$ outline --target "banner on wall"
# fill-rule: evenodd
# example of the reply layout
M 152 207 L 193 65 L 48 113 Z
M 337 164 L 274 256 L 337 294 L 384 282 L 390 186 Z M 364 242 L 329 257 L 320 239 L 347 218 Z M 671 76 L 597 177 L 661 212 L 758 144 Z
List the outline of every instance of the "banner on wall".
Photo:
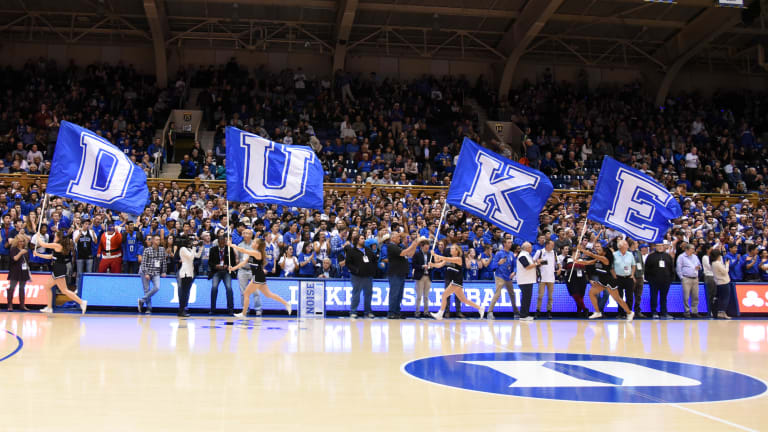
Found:
M 104 274 L 91 274 L 83 275 L 83 298 L 89 302 L 89 306 L 120 307 L 135 307 L 137 298 L 143 295 L 142 283 L 138 275 Z M 350 281 L 335 279 L 330 280 L 269 278 L 267 283 L 272 292 L 291 302 L 295 309 L 299 305 L 301 281 L 313 281 L 312 289 L 323 291 L 325 310 L 329 312 L 342 312 L 350 309 L 352 287 Z M 178 308 L 178 284 L 175 277 L 161 278 L 160 289 L 152 299 L 153 308 Z M 488 305 L 493 297 L 496 285 L 491 281 L 464 281 L 464 292 L 470 300 Z M 204 277 L 198 277 L 193 282 L 189 303 L 190 309 L 209 309 L 211 281 Z M 564 283 L 555 285 L 553 299 L 553 313 L 576 312 L 576 305 L 568 293 Z M 385 312 L 388 308 L 388 281 L 376 279 L 373 284 L 372 309 L 376 312 Z M 668 312 L 683 313 L 683 292 L 680 284 L 672 284 L 668 297 Z M 414 312 L 416 296 L 414 281 L 406 281 L 401 311 Z M 430 310 L 437 311 L 444 288 L 441 282 L 434 282 L 429 298 Z M 513 307 L 507 294 L 504 290 L 494 312 L 512 312 Z M 280 303 L 262 296 L 262 308 L 268 311 L 283 311 L 284 307 Z M 642 298 L 642 309 L 647 312 L 650 308 L 650 291 L 646 284 Z M 226 308 L 225 291 L 220 284 L 217 308 L 222 309 Z M 233 284 L 235 310 L 242 308 L 242 300 L 239 294 L 239 288 Z M 605 309 L 610 312 L 617 312 L 617 305 L 611 298 Z M 707 303 L 700 300 L 698 312 L 707 313 Z M 705 288 L 701 283 L 699 299 L 706 299 Z M 521 295 L 519 289 L 515 288 L 516 302 L 519 306 Z M 462 306 L 462 312 L 473 312 L 469 306 Z M 535 310 L 535 299 L 530 308 Z M 321 300 L 316 294 L 315 300 Z
M 742 313 L 768 313 L 768 284 L 752 283 L 737 283 L 735 284 L 739 310 Z
M 25 305 L 48 305 L 50 297 L 49 291 L 44 290 L 44 283 L 50 280 L 50 273 L 31 273 L 32 279 L 25 284 Z M 10 284 L 7 278 L 8 272 L 2 272 L 0 275 L 0 302 L 5 303 L 7 298 L 7 290 Z M 17 285 L 14 294 L 13 303 L 19 305 L 19 289 Z

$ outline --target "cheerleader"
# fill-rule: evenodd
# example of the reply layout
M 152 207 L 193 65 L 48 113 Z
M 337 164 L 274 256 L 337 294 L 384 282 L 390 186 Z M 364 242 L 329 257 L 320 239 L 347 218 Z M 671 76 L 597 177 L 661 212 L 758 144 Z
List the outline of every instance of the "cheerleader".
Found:
M 252 278 L 243 295 L 243 310 L 234 316 L 238 318 L 244 318 L 248 310 L 251 294 L 258 291 L 266 297 L 279 302 L 284 305 L 289 316 L 292 312 L 291 303 L 286 301 L 276 294 L 272 293 L 267 286 L 264 270 L 264 264 L 266 256 L 265 247 L 265 242 L 261 239 L 255 239 L 253 249 L 247 249 L 234 245 L 229 240 L 228 244 L 234 250 L 245 255 L 251 256 L 249 264 L 252 272 Z
M 634 313 L 627 305 L 618 292 L 618 284 L 616 280 L 613 268 L 614 256 L 610 248 L 604 248 L 599 244 L 595 244 L 595 254 L 580 247 L 578 250 L 591 258 L 595 259 L 594 270 L 598 280 L 592 280 L 592 286 L 589 292 L 590 299 L 595 311 L 587 318 L 592 319 L 601 318 L 602 314 L 600 311 L 597 300 L 597 294 L 605 290 L 607 290 L 610 295 L 627 314 L 626 321 L 632 321 L 634 317 Z
M 430 267 L 439 268 L 445 267 L 445 290 L 442 294 L 440 310 L 436 313 L 431 313 L 432 317 L 437 320 L 441 320 L 448 304 L 448 298 L 454 293 L 461 302 L 477 309 L 482 320 L 486 308 L 467 299 L 463 291 L 463 283 L 465 264 L 462 248 L 455 244 L 450 247 L 451 256 L 447 258 L 436 253 L 433 255 L 435 262 L 430 264 Z
M 65 260 L 72 252 L 72 240 L 67 236 L 62 235 L 62 231 L 57 231 L 55 235 L 53 243 L 44 243 L 38 234 L 37 239 L 36 246 L 41 248 L 52 249 L 53 254 L 41 254 L 35 248 L 34 256 L 45 259 L 52 260 L 52 275 L 50 280 L 44 284 L 44 290 L 50 290 L 50 297 L 49 304 L 40 311 L 44 313 L 53 313 L 53 306 L 54 296 L 53 287 L 56 286 L 65 296 L 79 304 L 84 315 L 87 308 L 87 301 L 83 300 L 74 293 L 69 290 L 66 283 L 67 270 Z

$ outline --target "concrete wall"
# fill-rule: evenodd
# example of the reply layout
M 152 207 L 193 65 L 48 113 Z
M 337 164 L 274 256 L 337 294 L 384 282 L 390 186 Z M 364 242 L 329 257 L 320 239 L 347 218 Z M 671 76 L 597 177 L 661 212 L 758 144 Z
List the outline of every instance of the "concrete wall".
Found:
M 0 42 L 0 65 L 10 65 L 16 67 L 20 67 L 30 58 L 34 59 L 42 57 L 56 60 L 60 64 L 68 64 L 70 59 L 74 59 L 76 64 L 83 65 L 100 62 L 116 63 L 121 60 L 126 64 L 132 64 L 139 72 L 151 74 L 155 71 L 152 46 L 148 44 L 144 45 L 128 45 L 124 46 L 114 45 L 61 44 L 27 43 L 23 42 Z
M 425 74 L 431 74 L 437 76 L 453 75 L 458 76 L 465 75 L 468 79 L 473 80 L 482 75 L 487 79 L 493 76 L 491 63 L 462 60 L 448 60 L 421 58 L 408 58 L 361 56 L 347 55 L 346 70 L 357 73 L 368 73 L 375 70 L 379 76 L 406 79 L 419 77 Z
M 138 71 L 150 74 L 154 72 L 154 58 L 151 44 L 111 45 L 99 45 L 79 44 L 74 45 L 19 42 L 0 42 L 0 65 L 22 66 L 27 59 L 42 57 L 55 59 L 61 64 L 68 63 L 71 58 L 81 65 L 97 62 L 115 63 L 121 60 L 127 64 L 133 64 Z M 320 54 L 238 50 L 189 46 L 178 47 L 174 45 L 168 49 L 168 70 L 172 78 L 180 65 L 191 66 L 226 63 L 230 57 L 236 57 L 239 63 L 251 69 L 262 66 L 271 71 L 301 66 L 309 76 L 329 76 L 332 72 L 332 55 Z M 472 81 L 481 75 L 493 82 L 498 81 L 497 70 L 493 64 L 481 61 L 362 56 L 352 54 L 347 57 L 347 70 L 357 73 L 368 73 L 375 70 L 380 76 L 409 79 L 425 74 L 442 75 L 464 75 Z M 663 76 L 653 69 L 640 70 L 629 68 L 592 67 L 581 65 L 566 65 L 528 62 L 524 60 L 519 65 L 513 81 L 514 86 L 525 80 L 535 81 L 549 66 L 556 80 L 576 81 L 580 70 L 586 70 L 590 87 L 595 87 L 603 83 L 628 83 L 639 79 L 646 83 L 649 93 L 654 93 Z M 711 72 L 699 66 L 691 66 L 681 71 L 672 87 L 672 92 L 696 90 L 707 93 L 719 88 L 744 88 L 754 90 L 764 90 L 768 85 L 768 75 L 746 75 L 735 73 Z

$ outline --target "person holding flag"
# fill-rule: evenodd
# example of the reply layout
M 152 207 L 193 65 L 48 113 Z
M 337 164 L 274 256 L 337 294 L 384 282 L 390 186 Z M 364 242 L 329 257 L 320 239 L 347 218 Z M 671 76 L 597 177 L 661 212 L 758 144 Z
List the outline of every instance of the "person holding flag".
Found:
M 518 257 L 517 270 L 517 279 L 523 293 L 523 301 L 520 312 L 521 318 L 529 319 L 532 284 L 536 283 L 536 266 L 531 255 L 532 248 L 531 243 L 537 240 L 539 216 L 553 190 L 553 185 L 545 174 L 520 164 L 482 147 L 468 138 L 464 138 L 445 205 L 449 204 L 492 223 L 501 230 L 527 241 L 528 251 L 524 249 Z M 509 267 L 514 261 L 514 256 L 510 256 L 509 249 L 505 249 L 507 258 L 497 255 L 496 266 L 500 260 L 505 267 L 501 271 L 501 281 L 497 281 L 497 291 L 494 297 L 498 300 L 501 288 L 505 285 L 510 292 L 508 279 L 512 273 Z M 524 266 L 520 266 L 520 256 L 526 257 Z M 529 288 L 526 304 L 526 290 L 523 285 Z M 511 295 L 514 306 L 515 299 L 512 291 Z M 438 225 L 436 233 L 441 229 Z
M 134 215 L 142 214 L 149 199 L 146 175 L 143 170 L 118 148 L 102 137 L 87 129 L 66 121 L 61 121 L 46 191 L 48 194 L 68 198 L 108 209 L 114 212 L 123 212 Z M 94 232 L 97 237 L 92 240 L 98 244 L 97 255 L 103 257 L 99 264 L 99 272 L 120 273 L 122 257 L 122 235 L 116 231 L 112 221 L 108 219 L 108 229 L 106 233 Z M 55 245 L 53 254 L 34 253 L 38 257 L 49 257 L 53 259 L 53 279 L 50 286 L 57 285 L 63 293 L 80 304 L 84 313 L 87 303 L 68 291 L 62 278 L 66 275 L 65 259 L 73 248 L 68 236 L 62 237 L 57 229 L 54 243 L 40 242 L 37 246 Z M 100 230 L 97 222 L 99 217 L 94 215 L 94 231 Z M 41 214 L 45 215 L 46 198 L 44 199 Z M 40 236 L 38 227 L 38 240 Z
M 627 314 L 627 321 L 632 321 L 634 317 L 634 313 L 628 306 L 618 293 L 619 284 L 617 280 L 614 268 L 614 253 L 608 248 L 596 243 L 594 247 L 596 252 L 590 251 L 579 246 L 578 251 L 595 260 L 594 267 L 594 271 L 598 276 L 598 280 L 593 280 L 591 288 L 589 292 L 589 297 L 595 312 L 588 317 L 590 319 L 596 319 L 602 317 L 597 299 L 597 294 L 603 291 L 607 290 L 610 295 Z
M 266 276 L 264 272 L 264 264 L 266 260 L 265 243 L 263 239 L 259 238 L 254 241 L 253 249 L 247 249 L 233 244 L 231 240 L 228 241 L 228 246 L 237 252 L 250 257 L 249 261 L 249 265 L 251 269 L 252 278 L 243 295 L 243 308 L 241 312 L 233 315 L 238 318 L 244 318 L 248 311 L 250 297 L 252 293 L 260 292 L 266 297 L 282 304 L 286 309 L 288 315 L 291 315 L 292 309 L 290 302 L 283 299 L 270 291 L 266 283 Z
M 65 262 L 67 257 L 71 255 L 73 247 L 71 238 L 63 233 L 63 231 L 57 231 L 55 235 L 53 243 L 44 242 L 38 234 L 34 235 L 37 237 L 33 243 L 39 248 L 52 249 L 53 254 L 41 254 L 35 248 L 34 256 L 45 259 L 53 260 L 51 279 L 45 283 L 43 288 L 50 291 L 50 295 L 49 304 L 40 311 L 44 313 L 53 313 L 53 304 L 55 297 L 52 287 L 56 286 L 62 294 L 80 305 L 82 313 L 85 314 L 87 307 L 87 301 L 83 300 L 76 294 L 69 290 L 66 283 L 67 271 Z
M 445 311 L 448 305 L 448 298 L 454 294 L 461 302 L 477 309 L 479 313 L 479 318 L 482 319 L 485 312 L 485 307 L 468 300 L 463 291 L 463 283 L 465 263 L 462 248 L 457 244 L 453 244 L 450 249 L 450 257 L 441 256 L 434 252 L 433 257 L 435 262 L 429 264 L 429 268 L 440 268 L 445 267 L 445 289 L 442 294 L 440 310 L 436 313 L 431 313 L 432 317 L 437 320 L 442 320 Z
M 234 127 L 227 127 L 225 132 L 226 152 L 226 201 L 284 205 L 288 207 L 308 208 L 324 210 L 324 196 L 323 187 L 324 169 L 319 158 L 311 148 L 276 143 L 255 134 L 246 132 Z M 253 250 L 246 250 L 233 245 L 232 249 L 250 256 L 253 279 L 246 289 L 246 296 L 257 290 L 266 296 L 276 300 L 268 289 L 264 278 L 264 266 L 267 262 L 266 242 L 259 238 Z M 235 259 L 230 257 L 227 270 L 234 266 Z M 215 247 L 211 251 L 213 255 L 220 249 Z M 290 315 L 291 307 L 289 303 L 286 307 Z M 222 256 L 220 266 L 224 265 Z

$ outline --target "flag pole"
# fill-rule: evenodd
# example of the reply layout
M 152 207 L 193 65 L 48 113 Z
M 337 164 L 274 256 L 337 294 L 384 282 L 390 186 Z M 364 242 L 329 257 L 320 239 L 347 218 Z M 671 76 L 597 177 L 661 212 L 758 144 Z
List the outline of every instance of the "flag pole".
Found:
M 226 206 L 227 227 L 226 228 L 228 242 L 226 243 L 228 244 L 227 249 L 227 255 L 228 267 L 231 267 L 230 251 L 231 251 L 229 244 L 231 242 L 230 231 L 230 227 L 231 223 L 230 222 L 229 203 L 228 198 L 225 198 Z
M 42 209 L 39 217 L 37 229 L 37 233 L 39 233 L 41 229 L 42 221 L 43 220 L 46 207 L 48 194 L 44 194 L 44 199 L 42 205 Z
M 588 219 L 585 218 L 584 221 L 583 228 L 581 233 L 576 247 L 576 251 L 574 253 L 574 262 L 572 266 L 569 274 L 568 281 L 570 283 L 571 279 L 575 265 L 575 261 L 576 261 L 575 257 L 577 252 L 578 252 L 578 247 L 580 246 L 586 231 L 587 227 Z
M 45 215 L 45 211 L 47 203 L 48 194 L 46 192 L 44 195 L 44 199 L 42 204 L 41 211 L 39 217 L 36 235 L 38 239 L 38 244 L 40 240 L 40 232 L 42 224 L 43 219 Z M 34 243 L 35 247 L 37 247 L 37 243 Z
M 435 236 L 432 247 L 430 253 L 430 262 L 434 261 L 434 253 L 438 239 L 438 235 L 444 219 L 446 211 L 448 206 L 447 198 L 446 196 L 445 202 L 443 208 L 441 212 L 441 216 L 435 232 Z

